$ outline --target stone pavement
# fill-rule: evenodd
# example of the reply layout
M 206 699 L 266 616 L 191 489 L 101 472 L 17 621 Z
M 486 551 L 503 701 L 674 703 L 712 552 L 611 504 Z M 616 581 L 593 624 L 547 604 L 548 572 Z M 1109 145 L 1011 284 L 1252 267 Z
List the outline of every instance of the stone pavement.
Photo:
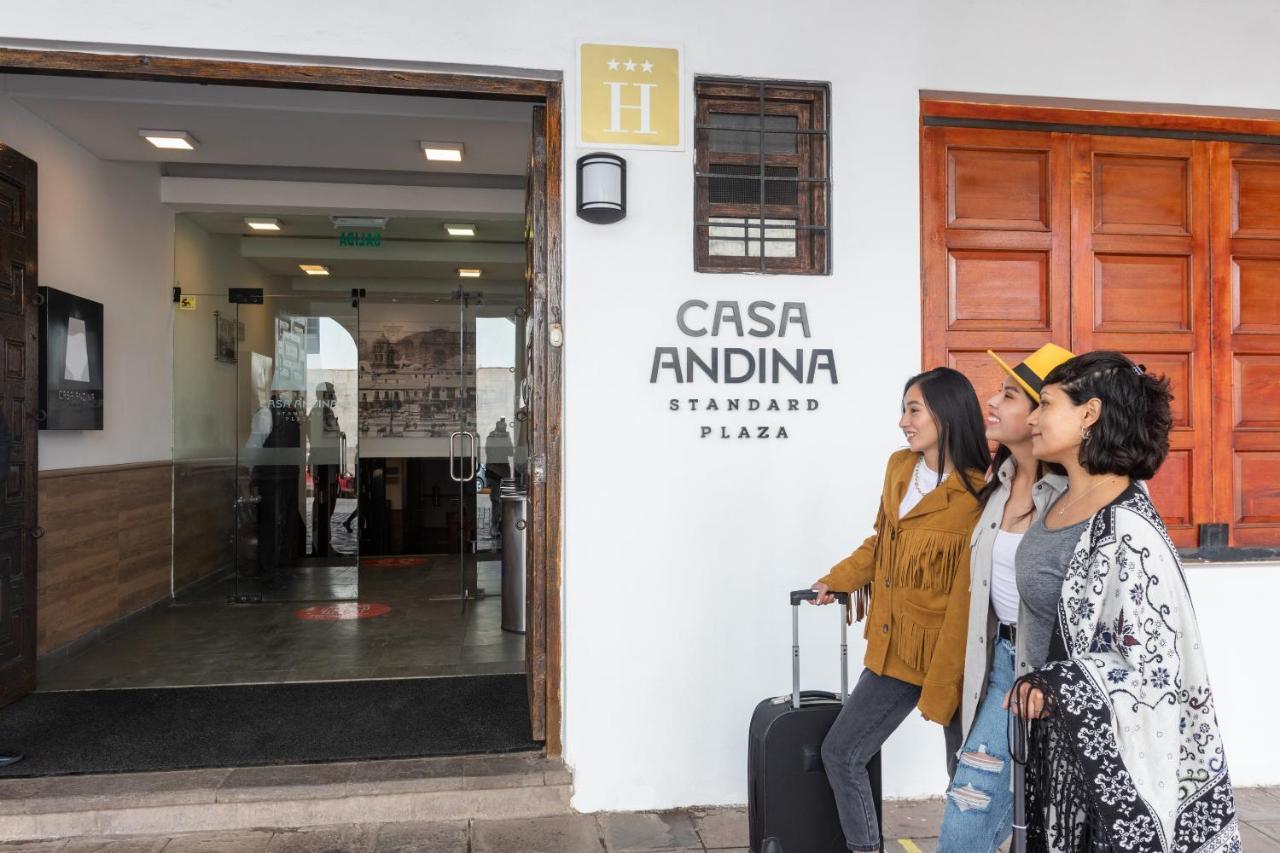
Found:
M 745 808 L 693 809 L 656 813 L 608 813 L 511 820 L 486 820 L 337 826 L 285 831 L 263 830 L 191 833 L 159 837 L 91 838 L 0 844 L 0 853 L 264 853 L 418 853 L 668 853 L 706 851 L 718 853 L 746 853 L 748 844 Z M 943 803 L 942 799 L 886 802 L 885 809 L 886 850 L 892 853 L 932 853 Z M 1280 788 L 1237 788 L 1237 810 L 1242 823 L 1243 848 L 1246 853 L 1280 853 Z

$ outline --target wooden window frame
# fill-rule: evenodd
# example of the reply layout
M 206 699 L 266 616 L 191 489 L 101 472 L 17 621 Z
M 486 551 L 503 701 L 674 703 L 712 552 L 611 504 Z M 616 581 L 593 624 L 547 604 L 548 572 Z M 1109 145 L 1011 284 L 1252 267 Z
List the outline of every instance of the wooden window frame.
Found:
M 768 80 L 749 80 L 700 77 L 695 80 L 695 139 L 694 246 L 695 272 L 830 275 L 830 195 L 829 84 Z M 768 153 L 758 154 L 713 151 L 710 147 L 711 119 L 713 112 L 757 116 L 790 115 L 797 119 L 795 154 Z M 795 220 L 795 255 L 790 257 L 767 256 L 763 250 L 757 255 L 729 256 L 709 254 L 713 218 L 744 219 L 745 240 L 762 241 L 770 219 Z M 717 177 L 731 177 L 717 172 L 717 166 L 756 166 L 758 174 L 740 179 L 758 181 L 762 203 L 750 204 L 713 203 L 710 199 L 710 181 Z M 767 182 L 789 180 L 766 175 L 769 168 L 795 168 L 796 204 L 768 204 L 764 200 Z M 751 238 L 752 220 L 760 220 L 759 236 Z

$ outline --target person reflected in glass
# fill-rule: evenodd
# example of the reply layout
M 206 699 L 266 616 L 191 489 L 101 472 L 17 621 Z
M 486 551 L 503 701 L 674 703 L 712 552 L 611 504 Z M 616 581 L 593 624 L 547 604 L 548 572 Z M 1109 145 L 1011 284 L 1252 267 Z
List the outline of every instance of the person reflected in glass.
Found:
M 491 506 L 491 535 L 498 536 L 501 529 L 501 505 L 500 494 L 502 481 L 511 478 L 511 462 L 514 449 L 506 418 L 498 419 L 493 429 L 486 438 L 485 447 L 485 481 L 489 491 Z
M 309 460 L 313 487 L 313 497 L 311 509 L 312 556 L 328 557 L 330 550 L 331 518 L 336 507 L 338 492 L 338 477 L 341 465 L 340 455 L 341 431 L 336 411 L 336 393 L 332 382 L 322 382 L 317 385 L 314 403 L 308 417 Z

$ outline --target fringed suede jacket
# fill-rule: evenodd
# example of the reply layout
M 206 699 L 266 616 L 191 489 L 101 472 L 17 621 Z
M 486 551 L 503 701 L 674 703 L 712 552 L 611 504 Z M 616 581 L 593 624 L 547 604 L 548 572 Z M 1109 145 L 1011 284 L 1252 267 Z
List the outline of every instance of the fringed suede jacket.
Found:
M 1117 853 L 1215 853 L 1242 849 L 1233 796 L 1195 615 L 1178 554 L 1146 492 L 1135 484 L 1096 514 L 1077 545 L 1065 576 L 1047 665 L 1019 679 L 1045 692 L 1047 717 L 1025 724 L 1017 734 L 1026 739 L 1027 838 L 1029 851 L 1110 851 Z
M 955 473 L 923 497 L 913 509 L 899 520 L 899 509 L 919 456 L 906 449 L 894 453 L 888 462 L 874 534 L 819 581 L 836 591 L 854 592 L 858 619 L 866 618 L 864 633 L 868 643 L 864 664 L 870 671 L 923 687 L 918 706 L 924 717 L 946 726 L 958 709 L 963 675 L 969 599 L 970 536 L 982 508 Z M 983 484 L 981 471 L 968 472 L 975 489 Z

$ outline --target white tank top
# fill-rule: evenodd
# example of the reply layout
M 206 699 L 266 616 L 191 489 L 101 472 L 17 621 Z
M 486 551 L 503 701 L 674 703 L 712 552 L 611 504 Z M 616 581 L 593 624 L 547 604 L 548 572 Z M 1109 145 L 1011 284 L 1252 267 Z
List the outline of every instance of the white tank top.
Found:
M 998 530 L 993 546 L 992 559 L 991 601 L 997 617 L 1000 622 L 1016 626 L 1018 619 L 1019 597 L 1016 579 L 1015 557 L 1024 534 Z

